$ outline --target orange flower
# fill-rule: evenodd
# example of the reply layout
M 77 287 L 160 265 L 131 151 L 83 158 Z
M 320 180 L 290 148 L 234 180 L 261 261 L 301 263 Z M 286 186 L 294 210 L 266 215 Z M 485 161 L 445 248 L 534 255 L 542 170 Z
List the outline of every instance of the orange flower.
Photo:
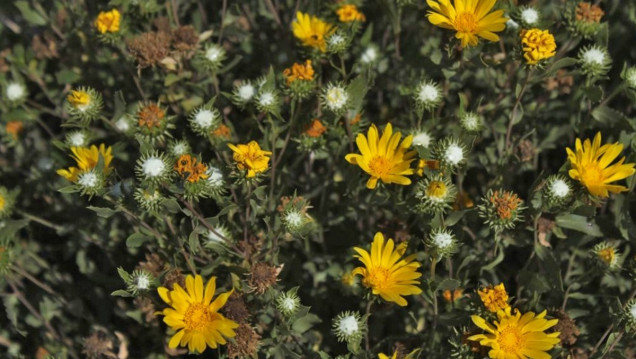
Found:
M 314 77 L 314 71 L 310 60 L 306 60 L 305 64 L 299 63 L 293 63 L 292 67 L 288 68 L 283 71 L 283 75 L 286 77 L 287 85 L 289 85 L 297 80 L 312 81 Z
M 24 127 L 21 121 L 8 121 L 5 128 L 6 132 L 12 136 L 14 140 L 17 140 L 19 133 L 23 131 Z
M 577 4 L 576 13 L 576 20 L 583 21 L 589 23 L 599 23 L 605 12 L 597 5 L 593 5 L 588 2 L 581 2 Z
M 197 159 L 188 154 L 185 154 L 180 156 L 175 165 L 174 168 L 183 179 L 185 177 L 188 182 L 193 183 L 197 182 L 201 179 L 205 179 L 209 176 L 206 174 L 207 168 L 203 163 L 197 163 Z
M 315 137 L 320 137 L 327 129 L 319 119 L 314 119 L 305 132 L 306 136 L 317 138 Z
M 456 200 L 453 206 L 453 209 L 456 210 L 466 209 L 474 207 L 474 203 L 467 193 L 463 191 L 462 191 L 457 194 Z
M 497 191 L 492 194 L 489 199 L 490 201 L 496 209 L 497 213 L 500 218 L 505 220 L 511 218 L 515 210 L 517 210 L 522 201 L 516 194 L 508 191 Z
M 138 123 L 140 127 L 147 126 L 150 130 L 154 127 L 161 127 L 161 122 L 165 116 L 165 112 L 161 108 L 155 104 L 149 104 L 140 109 L 138 113 Z
M 224 124 L 220 124 L 213 132 L 212 134 L 214 137 L 218 137 L 228 139 L 230 138 L 231 132 L 230 128 Z
M 448 289 L 443 292 L 443 296 L 444 300 L 450 303 L 455 301 L 459 299 L 463 296 L 463 290 L 459 288 L 458 288 L 453 291 L 448 290 Z

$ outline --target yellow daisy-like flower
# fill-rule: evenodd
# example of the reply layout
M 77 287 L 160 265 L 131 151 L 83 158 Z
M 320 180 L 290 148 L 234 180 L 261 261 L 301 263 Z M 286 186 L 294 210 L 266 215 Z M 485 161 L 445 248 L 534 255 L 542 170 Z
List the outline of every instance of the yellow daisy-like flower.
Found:
M 202 277 L 198 275 L 194 276 L 188 275 L 185 280 L 186 286 L 186 291 L 178 284 L 174 284 L 173 291 L 163 287 L 158 287 L 158 293 L 163 301 L 172 307 L 162 310 L 164 317 L 163 321 L 176 332 L 169 342 L 169 347 L 174 348 L 187 345 L 190 352 L 196 351 L 201 353 L 206 349 L 206 345 L 213 349 L 220 345 L 226 344 L 226 338 L 231 338 L 236 335 L 234 329 L 238 327 L 237 323 L 225 317 L 217 311 L 224 306 L 233 290 L 219 295 L 212 301 L 216 288 L 216 277 L 211 277 L 204 289 Z
M 634 163 L 623 164 L 625 160 L 624 156 L 616 163 L 610 165 L 620 154 L 623 149 L 623 145 L 619 143 L 601 145 L 601 134 L 599 131 L 594 138 L 593 143 L 587 138 L 582 145 L 581 140 L 577 138 L 574 152 L 570 148 L 566 148 L 567 154 L 572 168 L 569 172 L 569 176 L 573 179 L 578 181 L 587 188 L 590 194 L 601 197 L 609 197 L 608 192 L 617 193 L 623 192 L 628 190 L 628 188 L 620 185 L 611 185 L 610 183 L 629 177 L 635 173 Z
M 542 30 L 534 28 L 529 30 L 523 30 L 521 33 L 521 40 L 524 57 L 529 65 L 537 64 L 540 61 L 555 56 L 556 52 L 556 45 L 554 37 L 548 30 Z
M 411 180 L 406 176 L 411 175 L 415 172 L 410 166 L 411 162 L 415 160 L 416 151 L 407 151 L 411 144 L 413 136 L 409 135 L 400 143 L 401 136 L 400 132 L 393 133 L 392 124 L 388 122 L 380 139 L 378 135 L 378 128 L 373 124 L 369 129 L 366 137 L 361 133 L 356 136 L 356 143 L 361 154 L 349 153 L 344 158 L 350 163 L 358 166 L 371 176 L 366 185 L 370 189 L 375 189 L 378 180 L 382 180 L 384 184 L 396 183 L 402 185 L 407 185 L 411 184 Z
M 72 157 L 77 162 L 77 167 L 70 167 L 67 169 L 59 169 L 57 173 L 72 182 L 76 182 L 80 173 L 94 169 L 97 165 L 101 155 L 104 164 L 103 171 L 105 175 L 109 174 L 111 170 L 110 164 L 113 158 L 112 151 L 112 147 L 107 147 L 103 144 L 100 144 L 99 148 L 93 144 L 90 148 L 82 147 L 71 147 Z
M 314 70 L 311 63 L 311 60 L 306 60 L 305 64 L 299 63 L 294 63 L 291 67 L 284 70 L 283 74 L 286 78 L 287 86 L 297 80 L 312 81 L 314 78 Z
M 508 308 L 509 306 L 507 302 L 509 298 L 503 283 L 501 283 L 495 286 L 489 286 L 483 289 L 478 290 L 478 293 L 483 303 L 487 310 L 491 312 L 497 312 L 504 309 Z
M 366 21 L 365 15 L 359 11 L 356 5 L 350 4 L 345 4 L 340 7 L 336 12 L 339 17 L 339 22 L 349 22 L 358 21 L 362 22 Z
M 103 34 L 107 32 L 115 33 L 120 30 L 120 21 L 121 15 L 117 9 L 112 9 L 111 11 L 105 12 L 100 12 L 96 19 L 94 24 L 99 33 Z
M 616 260 L 616 252 L 614 248 L 612 247 L 608 247 L 600 250 L 597 253 L 600 259 L 607 264 L 610 265 L 614 264 Z
M 480 328 L 488 333 L 470 336 L 467 340 L 479 341 L 480 345 L 492 348 L 489 352 L 489 357 L 493 359 L 507 359 L 511 358 L 524 359 L 550 359 L 551 357 L 547 352 L 560 342 L 558 331 L 547 334 L 544 331 L 558 324 L 558 319 L 548 320 L 544 318 L 546 314 L 545 310 L 537 315 L 533 312 L 528 312 L 522 315 L 517 309 L 513 315 L 509 307 L 496 313 L 499 321 L 495 321 L 493 326 L 484 319 L 475 315 L 471 316 L 472 321 Z
M 446 185 L 443 181 L 433 180 L 435 181 L 431 181 L 426 189 L 426 195 L 430 198 L 437 201 L 443 201 L 445 198 L 448 192 Z
M 256 174 L 266 171 L 268 168 L 271 152 L 262 150 L 256 141 L 251 141 L 247 144 L 237 144 L 239 145 L 227 144 L 234 153 L 233 158 L 236 163 L 239 170 L 247 170 L 246 178 L 250 178 L 255 177 Z
M 454 5 L 448 0 L 438 0 L 440 1 L 427 0 L 428 5 L 434 10 L 428 12 L 427 16 L 429 20 L 433 25 L 448 29 L 457 31 L 455 37 L 461 41 L 461 46 L 464 47 L 477 45 L 479 41 L 478 37 L 491 41 L 499 41 L 499 37 L 496 32 L 504 31 L 507 18 L 503 17 L 504 11 L 500 10 L 490 12 L 497 0 L 454 0 Z
M 80 109 L 85 108 L 90 104 L 91 98 L 89 94 L 87 92 L 83 91 L 76 90 L 72 90 L 70 94 L 67 97 L 68 102 L 75 108 Z
M 406 249 L 405 243 L 399 245 L 395 248 L 394 242 L 391 238 L 386 242 L 381 232 L 376 233 L 372 244 L 370 253 L 363 249 L 355 246 L 354 249 L 358 254 L 353 256 L 364 264 L 364 267 L 358 267 L 353 270 L 352 275 L 362 275 L 362 284 L 366 287 L 371 289 L 374 295 L 378 295 L 387 301 L 396 303 L 401 306 L 407 306 L 407 301 L 401 296 L 419 294 L 423 291 L 417 286 L 421 283 L 417 280 L 422 274 L 416 271 L 420 264 L 414 261 L 416 255 L 414 254 L 401 259 Z
M 292 29 L 295 37 L 301 41 L 304 46 L 313 47 L 318 49 L 322 52 L 326 52 L 326 46 L 325 37 L 333 32 L 334 29 L 332 25 L 325 22 L 317 17 L 306 14 L 299 11 L 297 14 L 297 18 L 292 24 Z

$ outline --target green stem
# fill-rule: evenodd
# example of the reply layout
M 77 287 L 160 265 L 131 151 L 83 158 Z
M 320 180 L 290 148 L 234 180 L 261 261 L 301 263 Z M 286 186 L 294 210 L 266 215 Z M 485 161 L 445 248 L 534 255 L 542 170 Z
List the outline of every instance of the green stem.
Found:
M 49 228 L 50 228 L 56 231 L 61 231 L 63 228 L 63 226 L 58 225 L 51 222 L 42 218 L 28 213 L 20 210 L 19 209 L 18 213 L 25 217 L 25 218 Z
M 506 134 L 506 138 L 505 147 L 507 153 L 511 145 L 511 135 L 514 124 L 514 120 L 519 107 L 521 103 L 522 98 L 527 88 L 532 70 L 527 70 L 527 71 L 523 86 L 519 94 L 518 95 L 515 103 L 512 110 Z
M 599 105 L 599 107 L 608 104 L 614 97 L 620 93 L 626 88 L 626 85 L 623 81 L 623 83 L 617 86 L 616 87 Z
M 433 319 L 433 327 L 432 325 L 433 330 L 435 330 L 437 326 L 438 316 L 438 310 L 437 291 L 437 287 L 433 292 L 433 312 L 434 316 Z M 436 256 L 434 256 L 433 258 L 432 256 L 432 261 L 430 271 L 430 275 L 431 285 L 434 285 L 436 273 L 436 267 L 438 260 Z

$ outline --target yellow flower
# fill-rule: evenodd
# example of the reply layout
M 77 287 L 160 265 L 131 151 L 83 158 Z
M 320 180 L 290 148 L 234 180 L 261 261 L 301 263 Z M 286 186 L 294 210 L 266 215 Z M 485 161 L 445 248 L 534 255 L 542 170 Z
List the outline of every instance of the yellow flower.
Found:
M 479 41 L 478 36 L 490 41 L 499 41 L 499 36 L 494 32 L 499 32 L 505 30 L 505 24 L 508 19 L 503 17 L 504 11 L 500 10 L 490 12 L 497 0 L 454 0 L 454 5 L 450 3 L 450 0 L 438 0 L 440 1 L 427 0 L 428 5 L 435 11 L 429 11 L 427 16 L 430 22 L 434 25 L 444 28 L 457 31 L 455 37 L 461 41 L 461 46 L 464 47 L 477 45 Z
M 483 303 L 487 310 L 491 312 L 497 312 L 504 309 L 509 308 L 508 302 L 508 295 L 505 288 L 503 282 L 495 286 L 489 286 L 484 289 L 478 290 L 478 293 Z
M 189 274 L 186 278 L 186 291 L 178 284 L 174 284 L 173 290 L 163 287 L 158 287 L 158 293 L 163 301 L 172 306 L 161 311 L 164 316 L 163 321 L 176 332 L 169 342 L 169 347 L 174 348 L 187 345 L 189 350 L 201 353 L 206 349 L 206 345 L 212 348 L 226 344 L 225 338 L 231 338 L 235 336 L 234 329 L 238 327 L 237 323 L 225 317 L 217 311 L 224 306 L 233 290 L 219 295 L 212 301 L 216 288 L 216 277 L 211 277 L 204 289 L 201 275 L 193 276 Z
M 439 161 L 435 160 L 431 160 L 419 159 L 417 165 L 416 174 L 421 177 L 425 174 L 424 173 L 425 168 L 429 168 L 432 170 L 439 170 Z
M 601 197 L 609 197 L 608 192 L 617 193 L 623 192 L 629 190 L 625 186 L 611 185 L 610 183 L 627 178 L 635 173 L 634 163 L 623 164 L 625 160 L 625 156 L 611 166 L 610 163 L 619 156 L 623 149 L 623 145 L 619 143 L 601 145 L 601 133 L 597 132 L 592 144 L 590 139 L 586 139 L 582 145 L 581 140 L 577 138 L 574 152 L 569 148 L 565 148 L 572 168 L 569 172 L 569 176 L 573 179 L 578 181 L 587 188 L 590 194 Z
M 314 71 L 311 64 L 311 60 L 306 60 L 305 64 L 299 63 L 293 63 L 292 67 L 288 68 L 283 71 L 283 75 L 286 77 L 287 85 L 289 85 L 297 80 L 312 81 L 314 77 Z
M 318 49 L 322 52 L 326 52 L 326 46 L 325 37 L 333 32 L 334 28 L 329 24 L 318 18 L 309 14 L 305 14 L 299 11 L 297 14 L 297 18 L 292 24 L 292 29 L 295 37 L 299 39 L 304 46 L 313 47 Z
M 347 22 L 360 21 L 362 22 L 367 21 L 365 15 L 359 11 L 356 5 L 350 4 L 345 4 L 340 7 L 336 12 L 339 17 L 339 21 L 343 22 Z
M 419 294 L 423 291 L 417 286 L 421 283 L 417 280 L 421 275 L 416 269 L 421 265 L 414 261 L 416 254 L 400 259 L 406 250 L 406 243 L 399 245 L 395 248 L 393 239 L 389 239 L 386 243 L 383 234 L 379 232 L 375 234 L 370 253 L 363 249 L 355 246 L 354 249 L 358 254 L 353 256 L 364 264 L 364 267 L 357 267 L 352 272 L 353 275 L 362 275 L 362 284 L 366 287 L 371 289 L 373 294 L 381 296 L 384 300 L 396 303 L 401 306 L 407 306 L 407 301 L 401 296 Z
M 555 56 L 556 45 L 554 37 L 548 30 L 540 30 L 535 28 L 528 30 L 523 30 L 521 33 L 521 40 L 524 57 L 528 64 L 536 64 L 540 61 Z
M 598 255 L 600 259 L 604 262 L 609 265 L 611 265 L 615 263 L 616 257 L 615 249 L 612 247 L 608 247 L 598 251 Z
M 416 151 L 406 152 L 412 142 L 413 135 L 408 136 L 400 143 L 401 135 L 400 131 L 393 134 L 392 126 L 389 122 L 385 128 L 381 138 L 378 138 L 378 131 L 376 126 L 371 124 L 366 137 L 361 133 L 357 135 L 356 141 L 360 154 L 351 153 L 346 155 L 345 159 L 350 163 L 358 166 L 371 176 L 366 185 L 370 189 L 374 189 L 380 178 L 384 184 L 396 183 L 402 185 L 407 185 L 411 184 L 411 180 L 405 176 L 414 174 L 414 170 L 410 168 L 410 164 L 415 159 Z
M 352 273 L 348 272 L 346 273 L 344 273 L 341 278 L 341 283 L 346 286 L 353 286 L 355 283 L 355 277 Z
M 550 359 L 551 357 L 547 352 L 560 342 L 558 331 L 547 334 L 543 332 L 559 323 L 557 319 L 548 320 L 544 318 L 546 314 L 545 310 L 537 315 L 533 312 L 528 312 L 522 315 L 517 309 L 515 314 L 511 314 L 511 307 L 497 312 L 498 321 L 495 321 L 493 326 L 484 319 L 476 315 L 470 316 L 473 322 L 488 333 L 470 336 L 467 340 L 479 341 L 480 345 L 492 348 L 489 352 L 489 357 L 493 359 L 523 358 L 542 359 Z
M 72 90 L 70 94 L 67 97 L 68 102 L 75 108 L 77 109 L 81 109 L 85 108 L 89 105 L 91 100 L 90 95 L 86 92 L 84 91 Z
M 100 156 L 103 158 L 103 172 L 106 176 L 111 172 L 110 164 L 113 158 L 112 151 L 112 147 L 107 147 L 103 144 L 100 144 L 99 148 L 93 144 L 90 148 L 82 147 L 71 147 L 72 157 L 77 162 L 77 167 L 70 167 L 67 169 L 59 169 L 57 173 L 72 182 L 76 182 L 80 173 L 94 169 L 98 164 Z
M 236 146 L 232 144 L 227 144 L 234 152 L 233 158 L 236 163 L 239 170 L 247 170 L 247 178 L 255 177 L 256 174 L 266 171 L 268 168 L 271 152 L 262 150 L 256 141 L 251 141 L 247 144 L 239 144 Z
M 115 33 L 120 30 L 120 12 L 116 9 L 112 9 L 111 11 L 105 12 L 100 12 L 94 23 L 98 31 L 102 34 L 108 32 Z
M 426 195 L 431 198 L 435 200 L 443 201 L 445 198 L 448 191 L 446 185 L 443 181 L 433 180 L 435 181 L 431 181 L 426 189 Z
M 1 213 L 4 209 L 6 205 L 6 201 L 4 197 L 0 192 L 0 211 Z

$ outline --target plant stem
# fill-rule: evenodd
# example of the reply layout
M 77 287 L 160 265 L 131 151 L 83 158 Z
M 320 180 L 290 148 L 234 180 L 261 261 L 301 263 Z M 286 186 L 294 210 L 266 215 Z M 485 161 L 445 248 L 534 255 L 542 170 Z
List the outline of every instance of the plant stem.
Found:
M 433 292 L 433 306 L 434 312 L 433 323 L 432 327 L 434 331 L 435 330 L 437 325 L 438 317 L 438 310 L 437 291 L 437 287 Z M 430 277 L 431 285 L 434 285 L 436 274 L 436 267 L 438 259 L 435 255 L 433 258 L 432 256 L 432 261 L 430 271 Z
M 598 350 L 603 342 L 609 334 L 613 329 L 615 325 L 615 323 L 611 323 L 610 325 L 596 344 L 591 351 L 589 356 L 592 357 Z M 632 291 L 629 297 L 625 302 L 626 303 L 623 305 L 623 309 L 627 303 L 636 296 L 636 286 Z M 615 341 L 615 342 L 619 340 L 622 335 L 620 336 Z M 613 350 L 614 343 L 611 347 Z
M 369 301 L 366 308 L 365 315 L 367 327 L 368 327 L 368 323 L 371 311 L 372 303 L 373 305 L 373 300 L 369 300 Z M 368 331 L 367 329 L 365 332 L 365 349 L 368 354 L 370 351 L 370 341 Z
M 28 213 L 20 210 L 17 212 L 22 215 L 26 218 L 30 220 L 52 229 L 56 231 L 61 231 L 63 228 L 63 226 L 57 225 L 49 221 L 37 216 Z
M 23 277 L 27 279 L 48 293 L 52 295 L 57 295 L 57 294 L 51 287 L 40 281 L 27 272 L 19 266 L 15 265 L 10 268 Z
M 511 135 L 512 129 L 514 125 L 514 120 L 523 96 L 526 90 L 529 83 L 530 76 L 532 71 L 527 69 L 527 71 L 523 86 L 517 98 L 512 110 L 507 130 L 506 137 L 505 148 L 507 152 L 511 144 Z

